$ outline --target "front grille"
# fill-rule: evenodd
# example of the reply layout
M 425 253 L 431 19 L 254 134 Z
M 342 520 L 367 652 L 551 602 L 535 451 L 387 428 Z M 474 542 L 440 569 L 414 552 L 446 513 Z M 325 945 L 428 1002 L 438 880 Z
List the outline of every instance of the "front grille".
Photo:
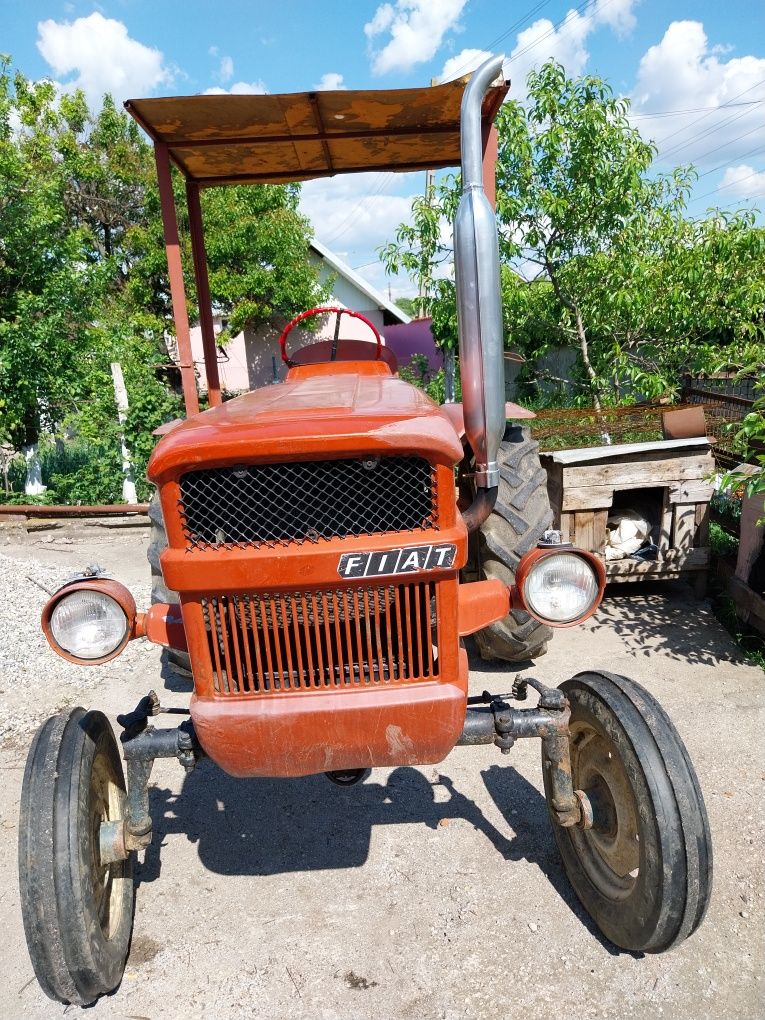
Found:
M 182 523 L 188 548 L 272 546 L 357 536 L 424 530 L 436 528 L 435 479 L 433 466 L 421 457 L 372 457 L 368 458 L 227 467 L 188 472 L 180 478 Z
M 372 588 L 281 594 L 211 596 L 202 600 L 216 692 L 221 695 L 240 694 L 262 695 L 267 693 L 386 684 L 435 678 L 438 674 L 438 585 L 430 582 Z

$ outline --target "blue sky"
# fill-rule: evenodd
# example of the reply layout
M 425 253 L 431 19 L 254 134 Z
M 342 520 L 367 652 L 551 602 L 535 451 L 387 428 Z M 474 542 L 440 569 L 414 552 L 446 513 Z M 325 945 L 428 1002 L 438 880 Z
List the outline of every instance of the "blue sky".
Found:
M 218 90 L 283 92 L 326 87 L 364 88 L 420 85 L 472 69 L 483 51 L 505 52 L 514 95 L 521 97 L 527 69 L 554 55 L 571 73 L 592 72 L 607 77 L 616 91 L 632 98 L 636 125 L 658 144 L 661 168 L 694 161 L 700 173 L 690 211 L 701 213 L 709 204 L 765 206 L 765 0 L 567 0 L 522 0 L 512 5 L 503 0 L 362 0 L 255 2 L 240 0 L 107 0 L 97 3 L 75 0 L 0 0 L 0 47 L 28 77 L 50 77 L 68 87 L 81 84 L 93 102 L 108 89 L 117 99 Z M 378 286 L 387 285 L 374 248 L 390 239 L 397 223 L 406 217 L 412 196 L 423 189 L 422 175 L 369 174 L 305 184 L 302 202 L 318 237 Z M 405 280 L 395 280 L 392 295 L 413 292 Z

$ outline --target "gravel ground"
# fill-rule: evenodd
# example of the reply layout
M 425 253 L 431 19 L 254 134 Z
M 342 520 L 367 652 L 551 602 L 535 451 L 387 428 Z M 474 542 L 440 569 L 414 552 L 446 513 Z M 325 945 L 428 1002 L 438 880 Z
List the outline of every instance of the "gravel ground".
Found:
M 156 838 L 139 865 L 134 939 L 124 982 L 87 1014 L 96 1018 L 255 1017 L 338 1020 L 385 1016 L 399 1020 L 546 1017 L 555 1011 L 587 1018 L 758 1020 L 765 1016 L 763 992 L 765 864 L 762 745 L 763 673 L 743 662 L 704 602 L 695 602 L 681 584 L 615 590 L 588 625 L 559 632 L 534 674 L 554 683 L 589 665 L 635 676 L 663 702 L 688 745 L 704 790 L 715 846 L 715 888 L 707 921 L 692 939 L 664 957 L 623 954 L 599 936 L 575 900 L 560 867 L 543 805 L 538 742 L 521 741 L 507 758 L 490 748 L 458 748 L 439 766 L 374 771 L 362 785 L 343 791 L 320 777 L 291 781 L 235 781 L 204 762 L 188 778 L 172 761 L 156 763 L 151 796 Z M 33 978 L 20 919 L 16 874 L 17 813 L 25 754 L 35 726 L 64 704 L 98 707 L 114 718 L 154 685 L 168 704 L 186 703 L 184 684 L 164 671 L 156 648 L 135 641 L 116 662 L 90 670 L 67 664 L 48 649 L 37 623 L 48 590 L 93 558 L 129 584 L 140 607 L 147 604 L 146 533 L 78 528 L 40 537 L 0 527 L 0 693 L 3 709 L 0 726 L 0 923 L 6 936 L 0 960 L 0 1016 L 29 1020 L 78 1015 L 45 999 Z M 505 671 L 475 663 L 472 689 L 507 690 Z

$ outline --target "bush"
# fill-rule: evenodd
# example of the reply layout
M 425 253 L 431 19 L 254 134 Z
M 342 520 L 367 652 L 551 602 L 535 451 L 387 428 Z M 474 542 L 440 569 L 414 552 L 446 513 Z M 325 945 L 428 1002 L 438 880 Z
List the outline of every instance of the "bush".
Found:
M 413 354 L 407 365 L 399 367 L 399 374 L 400 378 L 421 389 L 437 403 L 442 405 L 445 401 L 445 373 L 443 369 L 432 372 L 429 367 L 427 356 L 420 354 Z M 462 400 L 458 361 L 455 366 L 455 399 L 458 401 Z

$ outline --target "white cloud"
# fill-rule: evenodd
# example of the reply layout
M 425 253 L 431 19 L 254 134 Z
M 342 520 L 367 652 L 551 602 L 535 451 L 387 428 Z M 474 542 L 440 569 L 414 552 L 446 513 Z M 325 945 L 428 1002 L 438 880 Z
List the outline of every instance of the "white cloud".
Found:
M 440 82 L 450 81 L 468 74 L 474 70 L 491 55 L 487 50 L 467 48 L 446 61 L 439 77 Z
M 540 19 L 518 34 L 516 44 L 504 66 L 505 74 L 512 84 L 511 98 L 522 100 L 526 98 L 526 79 L 530 70 L 553 58 L 563 65 L 569 75 L 574 76 L 581 74 L 589 57 L 585 44 L 587 37 L 597 25 L 595 19 L 582 16 L 576 10 L 570 10 L 558 28 L 549 19 Z
M 302 184 L 300 211 L 311 220 L 316 237 L 351 266 L 357 267 L 360 275 L 386 294 L 390 283 L 392 297 L 412 296 L 417 290 L 405 272 L 388 278 L 383 265 L 376 258 L 376 249 L 394 240 L 398 224 L 410 221 L 412 200 L 423 188 L 423 175 L 416 173 L 365 173 L 311 181 Z M 451 245 L 451 224 L 441 225 L 441 241 L 447 245 Z M 436 269 L 435 277 L 449 276 L 451 272 L 450 263 Z
M 67 90 L 82 88 L 91 106 L 98 106 L 104 93 L 110 92 L 117 101 L 149 94 L 159 86 L 172 83 L 174 72 L 165 64 L 162 52 L 147 46 L 130 37 L 125 24 L 96 12 L 88 16 L 78 18 L 72 22 L 58 22 L 50 18 L 38 23 L 37 48 L 58 78 L 74 77 L 62 83 L 62 87 Z
M 234 74 L 234 66 L 233 59 L 229 56 L 223 56 L 218 70 L 218 78 L 221 83 L 225 83 L 231 80 Z
M 371 21 L 363 27 L 369 41 L 372 59 L 372 69 L 375 74 L 383 74 L 393 71 L 407 72 L 416 65 L 431 60 L 438 50 L 447 31 L 458 30 L 460 16 L 467 0 L 396 0 L 395 4 L 385 3 L 377 8 Z M 390 38 L 381 48 L 375 49 L 378 36 L 390 34 Z
M 660 42 L 648 49 L 641 59 L 632 99 L 635 122 L 643 135 L 657 143 L 660 157 L 673 164 L 695 162 L 701 165 L 715 165 L 742 158 L 763 145 L 765 134 L 765 58 L 742 56 L 723 60 L 724 48 L 710 45 L 702 23 L 695 21 L 677 21 L 670 24 Z M 666 111 L 691 111 L 668 117 Z M 662 116 L 649 116 L 660 111 Z
M 347 86 L 344 85 L 344 79 L 343 75 L 336 72 L 329 72 L 324 74 L 318 83 L 313 86 L 314 90 L 319 91 L 347 90 Z
M 240 81 L 235 83 L 228 89 L 221 87 L 211 87 L 205 90 L 202 94 L 207 95 L 221 95 L 230 94 L 234 95 L 257 94 L 267 94 L 268 91 L 264 82 L 260 80 L 255 82 L 249 82 Z
M 765 196 L 765 171 L 757 171 L 749 165 L 741 164 L 741 165 L 727 168 L 718 189 L 721 193 L 724 189 L 739 198 L 749 198 Z
M 634 28 L 637 20 L 633 12 L 633 8 L 640 0 L 596 0 L 588 13 L 592 13 L 594 21 L 610 26 L 620 38 L 627 36 Z
M 504 73 L 512 84 L 511 96 L 522 101 L 526 98 L 526 79 L 529 71 L 553 58 L 562 64 L 569 75 L 576 76 L 583 72 L 589 56 L 586 46 L 587 37 L 600 27 L 607 26 L 619 36 L 629 34 L 636 22 L 633 10 L 637 0 L 594 0 L 583 14 L 574 9 L 569 10 L 565 18 L 558 26 L 546 18 L 540 18 L 517 35 L 515 44 L 504 64 Z M 440 78 L 443 82 L 469 73 L 491 54 L 482 49 L 465 49 L 445 62 Z
M 318 239 L 334 250 L 339 247 L 373 252 L 379 246 L 391 241 L 399 223 L 409 219 L 414 190 L 422 186 L 422 175 L 390 173 L 363 173 L 309 181 L 302 185 L 300 209 L 311 221 Z M 394 191 L 403 191 L 407 194 L 390 194 Z

